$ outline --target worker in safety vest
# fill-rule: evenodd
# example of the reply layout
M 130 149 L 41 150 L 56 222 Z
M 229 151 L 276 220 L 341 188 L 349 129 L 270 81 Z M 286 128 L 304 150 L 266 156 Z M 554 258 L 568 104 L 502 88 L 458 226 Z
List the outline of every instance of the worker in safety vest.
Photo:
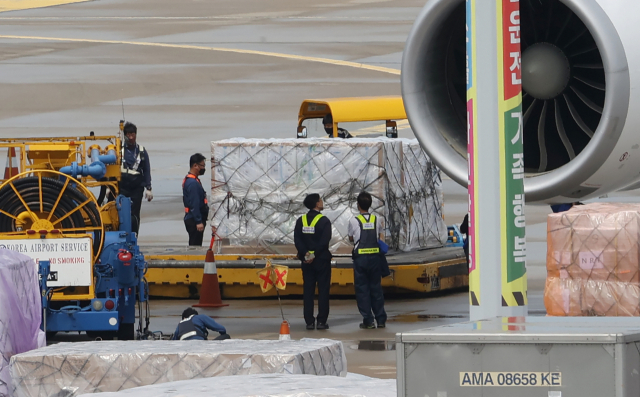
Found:
M 137 128 L 135 124 L 128 122 L 123 127 L 124 138 L 124 143 L 121 154 L 121 179 L 119 183 L 119 194 L 131 199 L 132 231 L 138 234 L 140 223 L 140 213 L 143 194 L 148 201 L 153 200 L 149 156 L 146 150 L 143 146 L 136 143 L 137 135 Z
M 358 215 L 350 220 L 348 227 L 349 240 L 354 244 L 353 254 L 354 284 L 356 300 L 358 309 L 363 318 L 360 328 L 367 329 L 375 329 L 374 317 L 378 328 L 385 328 L 387 315 L 384 309 L 384 298 L 381 283 L 383 261 L 378 240 L 384 241 L 384 235 L 378 218 L 368 212 L 372 204 L 372 198 L 370 194 L 362 191 L 357 198 Z
M 294 231 L 294 241 L 298 254 L 298 258 L 302 261 L 304 317 L 308 330 L 318 329 L 325 330 L 329 328 L 327 321 L 329 313 L 329 296 L 331 276 L 331 261 L 332 255 L 329 249 L 332 228 L 329 219 L 321 214 L 323 207 L 323 201 L 318 194 L 310 194 L 305 197 L 303 204 L 309 209 L 308 213 L 297 219 Z M 318 292 L 318 315 L 314 318 L 314 297 L 317 284 Z
M 216 331 L 220 333 L 220 335 L 213 339 L 217 340 L 230 339 L 230 337 L 226 332 L 225 327 L 219 324 L 209 316 L 203 315 L 199 315 L 195 309 L 191 308 L 186 308 L 182 314 L 182 319 L 178 325 L 171 339 L 174 340 L 206 340 L 208 335 L 208 330 Z
M 206 193 L 198 177 L 205 174 L 206 166 L 206 159 L 201 153 L 196 153 L 190 157 L 190 170 L 182 182 L 183 194 L 183 201 L 185 210 L 184 223 L 189 236 L 189 246 L 202 246 L 204 230 L 208 216 L 209 208 Z

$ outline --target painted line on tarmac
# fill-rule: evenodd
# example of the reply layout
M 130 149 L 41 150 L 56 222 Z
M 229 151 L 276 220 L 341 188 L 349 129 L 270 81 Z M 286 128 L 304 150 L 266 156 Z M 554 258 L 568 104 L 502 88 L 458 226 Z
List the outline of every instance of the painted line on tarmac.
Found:
M 328 64 L 381 72 L 391 74 L 400 75 L 400 70 L 396 69 L 348 61 L 336 60 L 325 58 L 280 53 L 252 50 L 236 49 L 230 48 L 189 45 L 162 43 L 108 40 L 86 39 L 62 38 L 31 36 L 0 35 L 0 39 L 35 40 L 66 42 L 90 43 L 103 44 L 119 44 L 143 46 L 169 48 L 202 50 L 243 54 L 265 56 L 286 59 Z
M 407 19 L 392 19 L 380 17 L 343 17 L 289 16 L 245 16 L 239 15 L 237 16 L 201 16 L 197 17 L 181 16 L 62 16 L 58 17 L 50 16 L 32 16 L 28 17 L 24 16 L 17 17 L 0 17 L 0 20 L 34 20 L 38 21 L 55 20 L 68 20 L 72 21 L 95 20 L 183 20 L 187 21 L 196 20 L 278 20 L 301 21 L 357 21 L 380 22 L 408 22 L 412 23 L 415 20 Z M 0 0 L 0 11 L 2 8 L 2 0 Z M 89 0 L 76 0 L 76 2 L 87 1 Z M 14 10 L 19 10 L 24 8 L 17 8 Z M 15 9 L 9 9 L 4 11 L 10 11 Z
M 14 11 L 38 8 L 48 7 L 62 5 L 76 3 L 90 1 L 88 0 L 0 0 L 0 12 Z

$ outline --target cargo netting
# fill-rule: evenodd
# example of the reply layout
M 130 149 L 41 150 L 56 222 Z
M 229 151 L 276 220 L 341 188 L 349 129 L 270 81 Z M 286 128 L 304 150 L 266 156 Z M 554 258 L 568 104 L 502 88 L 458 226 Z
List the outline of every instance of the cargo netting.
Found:
M 586 205 L 577 205 L 568 211 L 549 215 L 547 225 L 547 277 L 544 296 L 545 306 L 549 315 L 562 316 L 640 316 L 640 275 L 639 256 L 640 226 L 640 204 L 604 203 L 594 203 Z
M 257 374 L 272 374 L 328 376 L 343 377 L 347 375 L 347 362 L 342 342 L 328 339 L 274 340 L 231 340 L 218 341 L 211 340 L 171 341 L 115 341 L 60 343 L 13 356 L 11 360 L 11 374 L 13 378 L 13 397 L 29 397 L 76 396 L 86 393 L 113 392 L 138 387 L 177 381 L 223 376 L 228 379 L 218 383 L 227 383 L 230 376 Z
M 404 251 L 442 246 L 446 242 L 447 229 L 442 216 L 443 195 L 439 170 L 421 148 L 417 140 L 377 138 L 343 139 L 245 139 L 240 138 L 212 142 L 212 191 L 211 202 L 212 224 L 217 227 L 218 235 L 234 246 L 252 247 L 257 252 L 282 253 L 293 245 L 293 235 L 296 219 L 307 212 L 302 202 L 308 193 L 319 193 L 324 202 L 324 215 L 330 219 L 333 227 L 330 248 L 333 253 L 349 253 L 351 249 L 347 234 L 349 220 L 357 214 L 356 198 L 361 191 L 368 191 L 373 197 L 372 212 L 381 218 L 387 242 L 392 249 Z
M 181 397 L 185 396 L 194 397 L 397 397 L 395 379 L 385 379 L 371 378 L 356 374 L 350 374 L 343 378 L 322 376 L 304 375 L 289 376 L 280 374 L 257 374 L 228 377 L 221 382 L 217 379 L 198 379 L 147 386 L 124 390 L 116 392 L 93 395 L 86 394 L 78 397 L 155 397 L 159 396 L 168 397 Z

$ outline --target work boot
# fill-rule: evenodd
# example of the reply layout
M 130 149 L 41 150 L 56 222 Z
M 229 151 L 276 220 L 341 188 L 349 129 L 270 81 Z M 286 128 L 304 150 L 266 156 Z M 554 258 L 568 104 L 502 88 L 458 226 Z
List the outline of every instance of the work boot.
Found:
M 359 327 L 362 329 L 374 329 L 377 327 L 372 323 L 370 324 L 360 323 Z
M 316 327 L 317 330 L 325 330 L 329 329 L 329 325 L 325 323 L 318 323 Z
M 386 328 L 386 324 L 384 323 L 378 323 L 377 326 L 377 328 Z
M 315 324 L 313 323 L 309 324 L 307 324 L 306 327 L 307 330 L 314 330 L 315 328 Z

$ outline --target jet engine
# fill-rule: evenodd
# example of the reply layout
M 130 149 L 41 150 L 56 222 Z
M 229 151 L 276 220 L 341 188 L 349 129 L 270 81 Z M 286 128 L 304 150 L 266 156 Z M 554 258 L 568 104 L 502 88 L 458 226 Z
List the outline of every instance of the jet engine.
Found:
M 615 0 L 520 0 L 524 134 L 525 190 L 527 201 L 552 203 L 577 201 L 594 197 L 635 185 L 640 179 L 640 54 L 637 49 L 640 38 L 640 24 L 634 21 L 640 13 L 640 2 Z M 466 98 L 466 6 L 464 0 L 428 0 L 415 23 L 406 44 L 402 62 L 402 92 L 407 115 L 413 130 L 424 149 L 444 172 L 461 185 L 468 186 Z M 477 62 L 482 62 L 483 54 L 477 53 Z

